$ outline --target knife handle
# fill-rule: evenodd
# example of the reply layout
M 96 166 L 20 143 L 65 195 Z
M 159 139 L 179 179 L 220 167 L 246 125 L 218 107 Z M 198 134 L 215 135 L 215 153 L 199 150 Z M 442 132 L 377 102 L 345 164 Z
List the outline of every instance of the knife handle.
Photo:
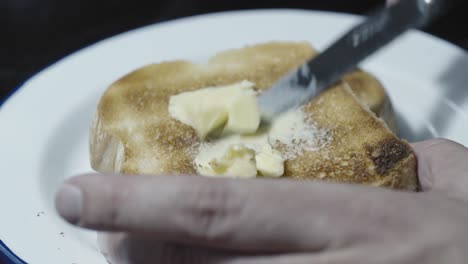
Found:
M 433 18 L 437 16 L 449 6 L 448 2 L 455 2 L 452 0 L 400 0 L 399 2 L 382 10 L 381 12 L 368 18 L 363 22 L 353 28 L 339 39 L 330 47 L 307 63 L 303 65 L 297 76 L 299 83 L 306 85 L 313 81 L 316 82 L 317 89 L 321 90 L 339 80 L 342 75 L 355 68 L 356 65 L 378 49 L 387 44 L 410 28 L 418 28 L 425 25 Z M 335 63 L 339 60 L 340 64 Z

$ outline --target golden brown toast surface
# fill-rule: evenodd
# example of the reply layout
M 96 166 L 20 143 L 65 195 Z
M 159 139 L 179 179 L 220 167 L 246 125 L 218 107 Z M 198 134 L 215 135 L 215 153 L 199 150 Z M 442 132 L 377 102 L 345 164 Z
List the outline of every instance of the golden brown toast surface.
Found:
M 147 66 L 131 73 L 112 84 L 101 98 L 96 116 L 91 128 L 90 143 L 91 160 L 93 168 L 99 171 L 109 171 L 130 174 L 196 174 L 193 159 L 196 154 L 200 142 L 194 130 L 170 117 L 168 111 L 168 97 L 187 91 L 210 86 L 219 86 L 246 80 L 254 82 L 259 91 L 265 90 L 283 75 L 316 54 L 308 43 L 276 43 L 272 42 L 221 53 L 212 58 L 206 65 L 197 65 L 184 61 L 166 62 Z M 323 93 L 308 104 L 304 108 L 317 126 L 328 131 L 331 138 L 325 146 L 315 151 L 309 151 L 300 156 L 285 162 L 285 178 L 316 179 L 337 182 L 360 183 L 404 189 L 414 190 L 417 186 L 414 155 L 409 145 L 395 136 L 388 128 L 369 108 L 380 116 L 389 119 L 392 115 L 390 104 L 383 88 L 373 76 L 363 72 L 356 72 L 347 76 L 344 82 Z
M 383 119 L 387 125 L 393 132 L 397 133 L 398 131 L 397 123 L 391 102 L 388 97 L 385 90 L 380 82 L 372 74 L 359 70 L 357 70 L 344 76 L 343 80 L 347 82 L 358 99 L 379 117 Z

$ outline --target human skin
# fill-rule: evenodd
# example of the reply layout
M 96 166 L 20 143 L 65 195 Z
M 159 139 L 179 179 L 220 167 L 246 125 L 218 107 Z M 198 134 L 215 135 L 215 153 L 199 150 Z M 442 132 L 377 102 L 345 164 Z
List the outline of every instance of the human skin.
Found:
M 74 225 L 101 231 L 101 248 L 112 263 L 152 263 L 199 264 L 203 263 L 234 264 L 266 263 L 279 264 L 407 264 L 466 263 L 468 258 L 468 150 L 463 146 L 450 141 L 438 139 L 412 144 L 418 160 L 418 172 L 423 192 L 412 193 L 365 186 L 281 180 L 256 179 L 248 180 L 222 179 L 188 176 L 152 176 L 82 175 L 67 181 L 57 195 L 57 210 L 64 218 Z

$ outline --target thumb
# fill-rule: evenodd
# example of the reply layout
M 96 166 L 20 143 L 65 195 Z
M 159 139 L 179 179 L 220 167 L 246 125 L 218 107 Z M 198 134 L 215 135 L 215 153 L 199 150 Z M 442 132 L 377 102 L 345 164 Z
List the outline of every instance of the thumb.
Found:
M 386 230 L 380 223 L 382 218 L 384 223 L 397 223 L 401 217 L 410 216 L 405 213 L 409 203 L 419 202 L 413 194 L 361 186 L 351 186 L 342 184 L 308 183 L 289 180 L 258 179 L 250 180 L 216 179 L 191 176 L 140 176 L 82 175 L 66 181 L 56 196 L 56 206 L 60 215 L 73 224 L 83 227 L 103 231 L 122 231 L 156 238 L 160 241 L 194 245 L 232 251 L 275 253 L 289 251 L 315 251 L 331 247 L 335 248 L 344 247 L 359 237 L 368 238 Z M 412 214 L 416 214 L 416 209 L 412 209 Z
M 424 191 L 435 191 L 442 192 L 450 197 L 468 201 L 468 149 L 462 145 L 452 141 L 444 139 L 435 139 L 411 144 L 412 145 L 418 160 L 418 176 L 422 187 Z

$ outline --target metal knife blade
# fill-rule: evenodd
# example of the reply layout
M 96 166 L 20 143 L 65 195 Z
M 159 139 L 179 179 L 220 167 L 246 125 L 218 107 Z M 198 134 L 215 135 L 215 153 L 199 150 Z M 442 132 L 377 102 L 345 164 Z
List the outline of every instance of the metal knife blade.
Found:
M 390 42 L 410 28 L 417 28 L 424 25 L 433 18 L 442 10 L 442 3 L 451 0 L 400 0 L 399 2 L 384 9 L 375 15 L 369 17 L 346 33 L 323 52 L 282 78 L 269 89 L 259 96 L 259 107 L 264 120 L 269 120 L 275 116 L 287 110 L 304 104 L 339 80 L 345 74 L 355 68 L 357 64 L 382 47 Z

